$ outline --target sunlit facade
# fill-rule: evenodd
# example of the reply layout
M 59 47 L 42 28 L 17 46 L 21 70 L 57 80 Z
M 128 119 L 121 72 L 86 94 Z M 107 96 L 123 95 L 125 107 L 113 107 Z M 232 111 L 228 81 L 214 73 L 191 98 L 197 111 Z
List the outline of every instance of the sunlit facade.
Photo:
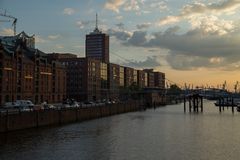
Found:
M 39 104 L 45 101 L 51 103 L 62 102 L 66 95 L 66 74 L 64 66 L 57 61 L 53 59 L 49 54 L 44 53 L 39 50 L 33 48 L 29 48 L 26 43 L 28 42 L 23 39 L 25 37 L 19 36 L 23 38 L 18 39 L 14 44 L 7 45 L 8 43 L 4 42 L 0 43 L 0 104 L 4 104 L 6 102 L 11 102 L 17 100 L 31 100 L 34 104 Z

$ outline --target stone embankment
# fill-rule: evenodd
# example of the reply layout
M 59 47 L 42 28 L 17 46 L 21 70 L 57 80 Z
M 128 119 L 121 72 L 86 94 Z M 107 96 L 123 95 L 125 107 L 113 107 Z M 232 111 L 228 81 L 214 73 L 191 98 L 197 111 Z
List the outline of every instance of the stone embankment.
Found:
M 87 120 L 99 118 L 128 112 L 137 111 L 143 109 L 141 105 L 137 102 L 127 102 L 129 103 L 124 103 L 114 104 L 102 106 L 94 106 L 83 108 L 67 108 L 47 110 L 42 110 L 26 112 L 20 112 L 13 114 L 7 113 L 9 112 L 1 113 L 0 116 L 0 132 L 5 132 L 23 129 L 38 127 L 52 125 L 59 125 L 68 123 L 79 122 Z

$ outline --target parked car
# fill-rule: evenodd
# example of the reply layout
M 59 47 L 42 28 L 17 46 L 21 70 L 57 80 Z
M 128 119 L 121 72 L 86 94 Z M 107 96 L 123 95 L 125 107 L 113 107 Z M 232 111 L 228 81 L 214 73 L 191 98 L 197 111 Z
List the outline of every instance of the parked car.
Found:
M 6 109 L 16 108 L 19 107 L 19 106 L 20 105 L 15 102 L 6 102 L 3 107 Z
M 16 100 L 15 104 L 16 102 L 17 106 L 23 107 L 27 107 L 32 108 L 34 107 L 34 104 L 29 100 Z
M 75 101 L 71 104 L 71 107 L 77 108 L 81 106 Z
M 41 105 L 44 110 L 55 109 L 57 108 L 53 105 L 51 104 L 48 104 L 45 100 Z

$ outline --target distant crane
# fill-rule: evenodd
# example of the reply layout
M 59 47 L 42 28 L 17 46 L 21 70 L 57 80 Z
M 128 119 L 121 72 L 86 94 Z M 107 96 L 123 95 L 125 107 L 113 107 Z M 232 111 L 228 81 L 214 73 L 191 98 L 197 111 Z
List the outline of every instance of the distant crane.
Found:
M 14 37 L 16 34 L 16 30 L 17 18 L 13 17 L 14 16 L 8 15 L 6 14 L 6 10 L 4 13 L 0 13 L 0 17 L 1 16 L 13 19 L 12 25 L 14 28 Z
M 222 88 L 224 90 L 226 90 L 226 84 L 227 86 L 226 82 L 225 80 Z
M 235 85 L 234 86 L 235 93 L 237 93 L 238 89 L 239 82 L 237 81 Z
M 0 22 L 10 22 L 10 20 L 0 20 Z

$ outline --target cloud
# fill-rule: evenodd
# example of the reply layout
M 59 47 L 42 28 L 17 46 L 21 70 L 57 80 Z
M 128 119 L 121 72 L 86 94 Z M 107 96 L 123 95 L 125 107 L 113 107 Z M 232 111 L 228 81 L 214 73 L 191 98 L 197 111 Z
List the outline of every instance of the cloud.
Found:
M 71 8 L 66 8 L 63 10 L 63 14 L 68 15 L 74 15 L 72 14 L 76 13 L 75 9 Z
M 150 4 L 151 9 L 152 8 L 156 8 L 160 10 L 160 11 L 164 11 L 169 10 L 168 5 L 167 7 L 167 2 L 165 1 L 161 1 L 159 2 L 158 0 L 156 1 L 155 1 L 151 3 Z
M 107 32 L 110 36 L 114 36 L 115 37 L 119 40 L 124 41 L 128 40 L 131 36 L 132 33 L 125 31 L 122 30 L 108 29 Z
M 38 43 L 46 43 L 48 41 L 42 38 L 41 37 L 41 36 L 36 35 L 35 38 L 35 42 Z
M 122 22 L 115 25 L 118 27 L 118 28 L 123 30 L 124 28 L 124 24 Z
M 85 46 L 83 45 L 76 45 L 72 47 L 79 48 L 85 48 Z
M 196 28 L 201 29 L 204 33 L 208 33 L 222 35 L 226 34 L 230 32 L 233 32 L 235 28 L 234 23 L 232 20 L 221 20 L 217 17 L 212 15 L 208 16 L 202 16 L 192 17 L 190 20 L 191 26 L 192 24 L 192 28 Z
M 117 16 L 115 17 L 118 21 L 119 20 L 123 19 L 123 16 Z
M 58 49 L 63 49 L 64 47 L 64 46 L 60 44 L 56 44 L 55 47 Z
M 158 25 L 162 26 L 163 25 L 172 24 L 180 21 L 181 20 L 181 16 L 169 16 L 162 18 L 158 23 Z
M 81 29 L 83 29 L 87 27 L 92 23 L 94 22 L 92 21 L 80 21 L 82 20 L 76 22 L 77 26 Z
M 188 4 L 182 7 L 180 14 L 175 16 L 171 16 L 163 17 L 158 23 L 159 25 L 163 25 L 172 24 L 180 21 L 183 19 L 191 18 L 193 16 L 205 14 L 210 14 L 219 15 L 232 13 L 236 11 L 240 6 L 240 1 L 238 0 L 227 0 L 220 3 L 211 3 L 205 4 L 200 2 L 196 2 L 192 4 Z
M 146 29 L 150 27 L 151 25 L 151 23 L 145 23 L 141 24 L 138 24 L 136 25 L 137 29 L 141 30 L 142 29 Z
M 125 44 L 129 45 L 140 46 L 144 46 L 147 41 L 146 34 L 147 36 L 147 32 L 145 31 L 137 31 L 133 32 L 132 36 L 129 38 L 127 43 Z
M 50 35 L 49 34 L 48 39 L 54 40 L 57 39 L 61 37 L 61 35 L 57 34 L 59 35 Z
M 221 68 L 223 71 L 223 68 L 228 68 L 228 61 L 223 57 L 210 57 L 212 58 L 197 56 L 187 56 L 183 54 L 170 54 L 166 56 L 166 60 L 170 66 L 174 69 L 179 70 L 196 70 L 200 68 L 209 68 L 207 69 L 213 68 L 211 69 L 217 68 Z
M 125 0 L 107 0 L 107 2 L 106 2 L 104 7 L 109 10 L 111 10 L 115 12 L 119 13 L 119 9 L 125 2 Z
M 158 56 L 151 56 L 147 57 L 147 59 L 142 61 L 135 61 L 133 60 L 127 63 L 123 63 L 122 65 L 136 68 L 153 68 L 161 66 L 160 62 L 158 62 L 157 57 Z
M 124 7 L 124 10 L 129 11 L 139 11 L 140 10 L 140 6 L 139 6 L 141 2 L 137 0 L 131 0 L 127 1 L 127 2 Z
M 149 36 L 146 31 L 136 31 L 130 34 L 124 38 L 119 38 L 122 42 L 123 45 L 130 46 L 144 47 L 149 49 L 156 48 L 164 49 L 168 50 L 168 54 L 166 58 L 167 63 L 174 69 L 185 70 L 192 70 L 198 68 L 217 68 L 222 70 L 226 70 L 233 69 L 237 70 L 240 67 L 237 67 L 239 63 L 240 57 L 239 50 L 240 52 L 240 22 L 236 22 L 219 19 L 214 16 L 208 16 L 204 17 L 200 17 L 197 21 L 192 19 L 192 28 L 185 32 L 183 32 L 179 26 L 176 26 L 168 28 L 164 31 L 151 33 Z
M 111 10 L 117 13 L 119 13 L 120 8 L 121 8 L 122 6 L 123 10 L 128 11 L 138 11 L 135 13 L 139 14 L 140 13 L 139 11 L 141 10 L 141 6 L 145 5 L 144 4 L 144 0 L 107 0 L 107 2 L 106 2 L 104 7 L 109 10 Z
M 0 35 L 5 36 L 13 36 L 14 35 L 14 31 L 12 29 L 8 28 L 4 28 L 0 33 Z

